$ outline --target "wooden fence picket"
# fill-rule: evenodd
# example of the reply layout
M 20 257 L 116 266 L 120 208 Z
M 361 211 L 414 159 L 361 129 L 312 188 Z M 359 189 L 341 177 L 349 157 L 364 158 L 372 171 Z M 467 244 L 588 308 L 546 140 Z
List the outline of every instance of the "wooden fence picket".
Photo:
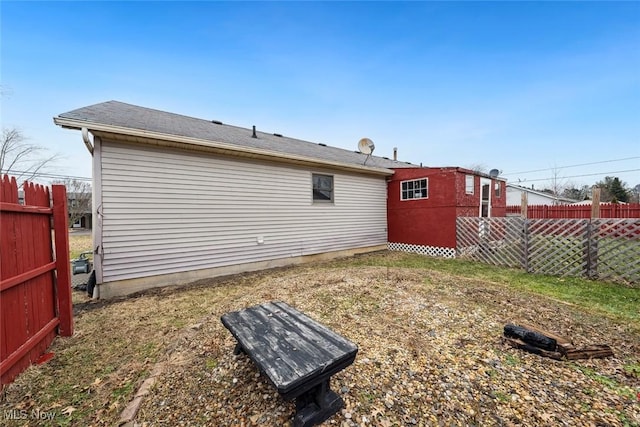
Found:
M 579 219 L 602 218 L 640 218 L 640 203 L 628 203 L 624 204 L 618 203 L 600 203 L 597 209 L 592 209 L 591 204 L 583 205 L 530 205 L 526 206 L 520 205 L 508 205 L 506 208 L 507 215 L 518 215 L 526 217 L 530 219 Z M 524 215 L 522 213 L 524 208 Z
M 68 335 L 73 334 L 72 304 L 70 296 L 70 288 L 66 194 L 64 186 L 53 186 L 53 208 L 48 187 L 28 183 L 23 183 L 24 203 L 20 205 L 17 181 L 5 175 L 0 181 L 0 356 L 0 383 L 4 385 L 10 382 L 23 370 L 44 353 L 57 334 Z M 52 217 L 54 226 L 56 257 L 52 237 Z

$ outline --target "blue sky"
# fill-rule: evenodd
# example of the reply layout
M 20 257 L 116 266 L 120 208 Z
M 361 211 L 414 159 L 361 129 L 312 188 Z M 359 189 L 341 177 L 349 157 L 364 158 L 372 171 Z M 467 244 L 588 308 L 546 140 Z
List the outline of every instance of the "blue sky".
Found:
M 501 2 L 234 2 L 1 2 L 1 126 L 19 128 L 29 140 L 63 156 L 52 172 L 75 176 L 91 176 L 90 155 L 83 146 L 79 132 L 63 130 L 53 124 L 52 118 L 63 112 L 112 99 L 152 108 L 263 130 L 354 150 L 360 137 L 370 137 L 376 144 L 375 154 L 390 157 L 397 146 L 400 159 L 430 166 L 481 166 L 500 169 L 508 180 L 543 189 L 554 175 L 575 185 L 592 184 L 612 174 L 632 186 L 640 183 L 640 2 L 505 3 Z

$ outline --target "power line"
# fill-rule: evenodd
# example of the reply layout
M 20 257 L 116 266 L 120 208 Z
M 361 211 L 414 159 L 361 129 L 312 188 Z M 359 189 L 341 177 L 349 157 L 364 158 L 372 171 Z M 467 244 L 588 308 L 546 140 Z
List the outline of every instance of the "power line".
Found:
M 569 168 L 592 165 L 607 163 L 623 161 L 636 159 L 640 159 L 640 156 L 636 156 L 632 157 L 627 158 L 608 160 L 579 164 L 564 166 L 554 167 L 542 169 L 533 170 L 518 172 L 503 173 L 502 176 L 507 175 L 524 174 L 528 173 L 541 172 L 549 170 Z
M 35 177 L 39 177 L 57 179 L 74 179 L 84 181 L 91 181 L 92 178 L 87 177 L 64 175 L 41 172 L 36 172 L 34 175 L 31 171 L 27 171 L 5 170 L 1 170 L 0 174 L 9 174 L 32 175 Z
M 628 170 L 615 171 L 596 173 L 576 175 L 572 176 L 561 177 L 561 179 L 575 178 L 582 177 L 595 176 L 599 176 L 611 174 L 616 174 L 640 171 L 640 169 L 632 169 Z M 520 182 L 531 182 L 546 181 L 554 179 L 554 176 L 549 178 L 544 178 L 527 180 L 519 181 Z

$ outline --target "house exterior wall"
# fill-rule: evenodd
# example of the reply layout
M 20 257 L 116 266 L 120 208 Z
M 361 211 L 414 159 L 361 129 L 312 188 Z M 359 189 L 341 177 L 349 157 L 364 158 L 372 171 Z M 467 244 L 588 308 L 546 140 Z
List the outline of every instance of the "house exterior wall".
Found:
M 481 176 L 460 168 L 450 167 L 448 168 L 417 168 L 397 169 L 394 174 L 388 181 L 388 201 L 389 243 L 404 243 L 439 248 L 456 248 L 456 218 L 460 216 L 480 217 Z M 401 181 L 429 178 L 429 198 L 401 201 Z M 505 181 L 491 179 L 491 216 L 506 216 Z M 474 175 L 474 194 L 466 194 L 466 175 Z M 500 196 L 495 195 L 495 185 L 500 185 Z
M 139 290 L 140 285 L 129 281 L 146 278 L 142 287 L 174 284 L 183 277 L 188 281 L 195 279 L 193 271 L 201 270 L 208 273 L 212 271 L 235 272 L 250 270 L 257 266 L 284 265 L 309 255 L 363 248 L 380 249 L 387 241 L 386 206 L 386 184 L 384 176 L 368 176 L 328 170 L 289 166 L 259 161 L 244 160 L 194 152 L 103 140 L 101 146 L 102 275 L 102 297 Z M 334 203 L 314 203 L 312 199 L 312 173 L 334 175 Z
M 481 214 L 479 209 L 481 190 L 481 181 L 485 179 L 490 182 L 490 217 L 502 217 L 506 216 L 506 182 L 502 180 L 485 178 L 474 174 L 470 171 L 468 173 L 463 170 L 458 169 L 455 171 L 456 177 L 457 198 L 456 205 L 456 217 L 477 217 Z M 466 194 L 465 180 L 467 175 L 474 175 L 474 190 L 473 194 Z M 496 186 L 500 187 L 498 193 L 496 193 Z
M 445 171 L 435 168 L 409 168 L 395 170 L 395 174 L 388 180 L 388 202 L 389 242 L 449 248 L 455 247 L 455 221 L 457 192 L 455 171 Z M 428 199 L 401 200 L 401 181 L 428 178 Z
M 525 191 L 527 194 L 527 205 L 555 205 L 559 204 L 558 199 L 551 195 L 540 194 L 535 192 L 526 191 L 510 186 L 508 186 L 506 190 L 507 192 L 507 205 L 521 205 L 521 199 L 522 195 Z
M 78 218 L 77 222 L 73 224 L 71 224 L 71 228 L 80 228 L 84 229 L 91 230 L 92 226 L 92 217 L 91 213 L 87 213 Z

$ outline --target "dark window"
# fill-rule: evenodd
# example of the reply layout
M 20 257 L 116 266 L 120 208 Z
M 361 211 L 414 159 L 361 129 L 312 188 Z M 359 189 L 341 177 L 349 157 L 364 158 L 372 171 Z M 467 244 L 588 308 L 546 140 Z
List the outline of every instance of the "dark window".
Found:
M 427 177 L 422 179 L 401 182 L 401 200 L 408 200 L 415 199 L 428 198 L 428 181 Z
M 333 202 L 333 194 L 334 190 L 333 185 L 333 176 L 328 175 L 312 174 L 313 188 L 313 201 L 326 202 Z
M 481 187 L 481 217 L 489 217 L 490 192 L 490 184 L 483 184 Z

